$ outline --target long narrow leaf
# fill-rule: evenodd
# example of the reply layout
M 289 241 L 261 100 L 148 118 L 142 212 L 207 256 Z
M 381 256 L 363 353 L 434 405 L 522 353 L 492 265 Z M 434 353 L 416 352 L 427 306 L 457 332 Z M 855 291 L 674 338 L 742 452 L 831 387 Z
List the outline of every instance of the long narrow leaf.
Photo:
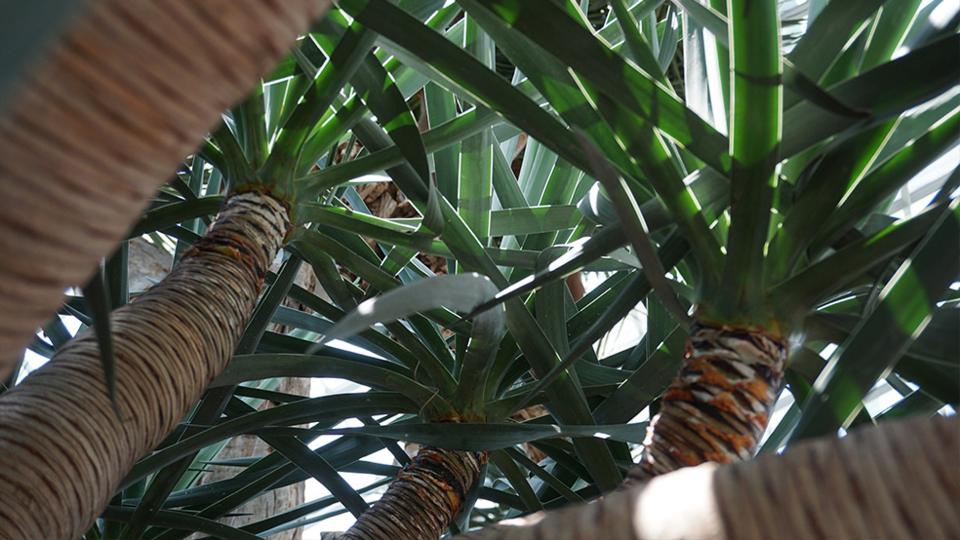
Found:
M 111 305 L 108 291 L 106 286 L 103 266 L 102 265 L 83 288 L 83 295 L 88 305 L 93 321 L 93 329 L 96 336 L 100 359 L 106 385 L 106 392 L 118 416 L 118 420 L 122 420 L 116 401 L 116 382 L 115 359 L 110 317 Z
M 943 293 L 960 273 L 960 207 L 955 200 L 949 209 L 942 210 L 930 233 L 900 268 L 881 293 L 881 302 L 874 311 L 851 336 L 840 352 L 833 357 L 813 385 L 813 391 L 802 407 L 803 411 L 793 435 L 794 439 L 828 434 L 841 427 L 847 427 L 862 405 L 862 398 L 878 379 L 891 370 L 902 355 L 930 321 L 937 302 Z

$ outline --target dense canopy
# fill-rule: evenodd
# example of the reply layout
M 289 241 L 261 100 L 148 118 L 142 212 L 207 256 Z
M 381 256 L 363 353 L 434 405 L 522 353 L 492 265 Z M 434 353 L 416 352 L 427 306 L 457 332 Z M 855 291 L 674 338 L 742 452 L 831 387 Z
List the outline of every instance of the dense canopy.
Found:
M 960 6 L 949 0 L 385 0 L 207 1 L 91 0 L 78 7 L 61 1 L 45 19 L 38 6 L 3 7 L 24 26 L 1 36 L 0 109 L 0 411 L 0 538 L 319 538 L 321 530 L 345 539 L 431 539 L 468 533 L 474 538 L 599 537 L 952 537 L 960 534 L 960 517 L 948 503 L 960 496 L 960 431 L 954 411 L 960 395 Z

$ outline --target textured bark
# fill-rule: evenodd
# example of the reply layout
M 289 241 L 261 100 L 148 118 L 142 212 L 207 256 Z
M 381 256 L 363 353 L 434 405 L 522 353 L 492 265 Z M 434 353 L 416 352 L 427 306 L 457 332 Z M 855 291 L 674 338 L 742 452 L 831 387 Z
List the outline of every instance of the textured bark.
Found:
M 173 255 L 161 247 L 147 241 L 141 237 L 132 239 L 128 243 L 128 273 L 127 280 L 129 293 L 135 296 L 149 289 L 161 281 L 170 271 L 173 261 Z
M 685 347 L 683 368 L 662 398 L 660 411 L 650 424 L 640 464 L 629 475 L 633 481 L 643 481 L 657 475 L 706 462 L 727 463 L 745 460 L 752 457 L 769 420 L 769 415 L 782 385 L 787 350 L 784 342 L 762 333 L 696 323 Z
M 133 462 L 154 446 L 181 420 L 209 382 L 228 361 L 262 287 L 264 276 L 289 227 L 286 210 L 274 199 L 254 193 L 232 196 L 207 234 L 188 251 L 174 270 L 158 286 L 113 313 L 111 320 L 115 354 L 117 416 L 108 398 L 96 340 L 90 331 L 73 340 L 21 384 L 0 396 L 0 454 L 9 466 L 0 468 L 0 537 L 12 539 L 74 539 L 96 518 Z
M 230 515 L 216 520 L 231 527 L 239 528 L 251 523 L 266 519 L 293 509 L 304 503 L 305 497 L 305 483 L 301 481 L 293 484 L 269 490 L 230 511 Z M 266 455 L 274 450 L 260 438 L 254 435 L 241 435 L 231 439 L 216 456 L 215 460 L 226 460 Z M 239 469 L 232 467 L 209 465 L 197 485 L 209 484 L 232 478 L 236 475 Z M 277 390 L 282 392 L 308 396 L 310 379 L 300 378 L 284 378 Z M 303 527 L 289 530 L 269 536 L 271 540 L 300 540 L 303 536 Z M 190 537 L 194 539 L 207 538 L 206 534 L 196 534 Z M 270 404 L 265 404 L 259 410 L 270 408 Z
M 379 217 L 390 219 L 400 218 L 421 217 L 403 193 L 393 182 L 375 182 L 357 187 L 358 193 L 371 213 Z M 437 274 L 447 274 L 447 257 L 436 256 L 424 253 L 417 253 L 416 258 Z M 375 250 L 379 250 L 377 242 L 368 238 L 367 243 Z M 362 148 L 358 143 L 356 147 L 358 151 Z
M 362 515 L 351 529 L 338 536 L 339 540 L 435 540 L 442 534 L 457 515 L 469 491 L 478 480 L 481 467 L 486 460 L 486 455 L 470 452 L 444 450 L 431 447 L 423 447 L 398 476 L 381 499 Z
M 459 538 L 475 540 L 593 539 L 632 540 L 810 539 L 874 539 L 887 538 L 960 539 L 960 516 L 954 507 L 960 495 L 960 419 L 938 417 L 931 419 L 894 422 L 854 431 L 843 439 L 828 438 L 797 445 L 781 456 L 767 454 L 753 461 L 722 466 L 711 463 L 659 476 L 644 484 L 611 494 L 599 501 L 501 523 Z
M 168 251 L 141 238 L 136 238 L 129 241 L 128 270 L 128 282 L 131 293 L 140 293 L 158 283 L 169 273 L 173 257 Z M 234 509 L 229 516 L 221 518 L 218 522 L 237 528 L 252 522 L 259 521 L 295 508 L 304 502 L 304 481 L 279 488 L 273 489 Z M 274 450 L 259 437 L 251 435 L 241 435 L 231 439 L 215 457 L 220 461 L 264 455 Z M 238 469 L 234 467 L 210 465 L 199 478 L 197 485 L 208 484 L 234 477 Z M 310 388 L 310 378 L 284 378 L 276 391 L 308 397 Z M 322 294 L 310 265 L 302 265 L 293 283 L 316 293 Z M 298 528 L 273 535 L 271 540 L 301 540 L 303 528 Z M 288 298 L 283 301 L 284 306 L 305 311 L 309 309 Z M 290 329 L 282 325 L 271 323 L 267 329 L 284 334 Z M 275 260 L 270 270 L 276 272 L 281 265 Z M 196 539 L 205 538 L 206 534 L 196 533 L 189 538 Z M 271 408 L 271 403 L 262 403 L 260 410 Z
M 0 238 L 0 293 L 0 381 L 6 377 L 18 352 L 28 343 L 35 329 L 55 312 L 67 287 L 82 284 L 93 272 L 99 260 L 112 251 L 162 182 L 169 178 L 184 155 L 193 150 L 227 107 L 247 93 L 256 79 L 269 71 L 301 31 L 330 4 L 329 0 L 164 0 L 93 0 L 34 70 L 26 74 L 0 121 L 0 169 L 0 226 L 6 231 Z
M 305 497 L 305 482 L 301 481 L 296 483 L 270 490 L 232 510 L 231 515 L 220 518 L 219 522 L 236 528 L 280 514 L 293 509 L 304 503 Z M 217 455 L 215 459 L 224 461 L 236 458 L 263 456 L 273 451 L 273 448 L 259 437 L 252 435 L 241 435 L 231 439 Z M 197 485 L 209 484 L 235 477 L 238 468 L 212 465 L 207 467 L 205 473 L 201 475 Z M 282 379 L 277 389 L 280 392 L 309 397 L 311 378 L 291 378 Z M 293 283 L 317 294 L 324 295 L 310 265 L 302 265 L 299 269 Z M 303 536 L 303 528 L 299 527 L 269 536 L 273 540 L 300 540 Z M 287 297 L 282 303 L 285 306 L 309 313 L 309 308 Z M 286 333 L 291 328 L 271 322 L 267 329 L 280 333 Z M 273 405 L 268 402 L 262 404 L 258 410 L 270 409 Z M 196 534 L 190 538 L 205 538 L 204 534 Z M 271 271 L 279 271 L 280 264 L 275 264 Z

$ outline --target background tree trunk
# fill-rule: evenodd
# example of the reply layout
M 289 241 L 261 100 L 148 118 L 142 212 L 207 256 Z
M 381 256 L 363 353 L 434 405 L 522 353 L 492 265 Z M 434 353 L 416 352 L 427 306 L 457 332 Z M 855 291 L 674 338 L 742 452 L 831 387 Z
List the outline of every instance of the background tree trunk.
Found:
M 230 511 L 232 515 L 216 520 L 231 527 L 239 528 L 250 523 L 265 519 L 290 510 L 304 503 L 305 497 L 305 482 L 301 481 L 293 484 L 268 491 Z M 256 435 L 241 435 L 231 439 L 217 455 L 215 459 L 220 461 L 266 455 L 274 450 Z M 197 485 L 209 484 L 234 477 L 239 469 L 233 467 L 212 465 L 207 467 L 207 472 L 201 475 Z M 306 396 L 309 396 L 310 379 L 302 378 L 283 378 L 276 391 Z M 271 540 L 301 540 L 304 528 L 300 527 L 270 536 Z M 272 407 L 268 402 L 258 409 L 262 410 Z M 196 539 L 208 536 L 203 534 L 198 534 L 190 537 Z
M 0 468 L 0 529 L 7 539 L 74 539 L 83 533 L 101 511 L 134 461 L 156 445 L 183 417 L 209 383 L 226 365 L 255 303 L 267 271 L 289 227 L 286 211 L 278 201 L 254 192 L 231 197 L 208 232 L 184 256 L 180 263 L 160 284 L 111 315 L 116 377 L 116 409 L 109 400 L 96 338 L 90 331 L 70 341 L 45 365 L 31 374 L 24 382 L 0 396 L 0 454 L 10 466 Z
M 294 39 L 330 4 L 329 0 L 286 0 L 280 3 L 257 0 L 166 0 L 102 0 L 91 2 L 37 67 L 25 75 L 21 86 L 15 89 L 0 125 L 0 190 L 0 224 L 7 232 L 0 240 L 0 323 L 0 381 L 6 378 L 19 351 L 28 343 L 36 328 L 55 312 L 67 287 L 82 284 L 93 272 L 100 259 L 113 250 L 158 187 L 218 120 L 220 113 L 249 91 L 253 82 L 283 56 Z

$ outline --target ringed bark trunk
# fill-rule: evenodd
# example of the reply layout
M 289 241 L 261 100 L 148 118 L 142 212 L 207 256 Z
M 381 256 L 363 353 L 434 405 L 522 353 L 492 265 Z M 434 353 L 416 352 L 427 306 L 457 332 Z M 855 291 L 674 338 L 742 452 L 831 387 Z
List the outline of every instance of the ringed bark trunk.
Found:
M 640 463 L 630 474 L 630 480 L 643 481 L 657 475 L 707 462 L 730 463 L 751 458 L 768 423 L 770 413 L 782 385 L 787 349 L 785 342 L 764 333 L 698 323 L 693 327 L 685 348 L 683 368 L 662 397 L 660 412 L 650 422 Z
M 0 124 L 0 187 L 5 195 L 0 199 L 0 299 L 0 380 L 5 380 L 16 357 L 47 318 L 54 314 L 67 287 L 81 285 L 93 272 L 100 259 L 113 250 L 160 185 L 169 178 L 184 155 L 192 151 L 218 120 L 220 113 L 248 93 L 257 78 L 267 73 L 310 22 L 327 8 L 331 0 L 163 0 L 99 0 L 88 2 L 61 38 L 12 93 Z
M 226 366 L 256 301 L 267 270 L 289 228 L 287 212 L 280 202 L 256 192 L 231 196 L 207 234 L 194 245 L 165 279 L 133 302 L 113 312 L 111 320 L 115 354 L 117 416 L 108 397 L 95 336 L 89 331 L 68 343 L 47 364 L 30 375 L 23 383 L 0 396 L 0 455 L 9 466 L 0 467 L 0 536 L 6 539 L 74 539 L 84 532 L 100 513 L 121 480 L 136 460 L 157 444 L 181 420 L 209 382 Z
M 338 536 L 338 540 L 435 540 L 441 536 L 461 509 L 467 494 L 479 479 L 480 470 L 486 459 L 486 453 L 447 450 L 431 447 L 423 447 L 392 483 L 382 498 L 360 517 L 351 529 Z

